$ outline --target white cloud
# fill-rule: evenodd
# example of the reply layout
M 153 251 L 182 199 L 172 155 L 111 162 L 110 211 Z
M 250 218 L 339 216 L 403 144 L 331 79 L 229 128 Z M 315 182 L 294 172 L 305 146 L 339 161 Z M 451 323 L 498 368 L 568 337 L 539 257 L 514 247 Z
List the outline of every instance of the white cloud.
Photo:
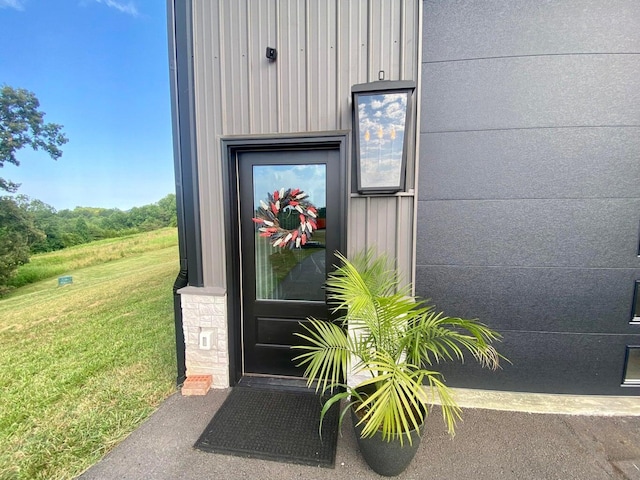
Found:
M 97 2 L 105 5 L 111 8 L 113 8 L 121 12 L 135 17 L 139 16 L 139 13 L 135 4 L 131 1 L 125 3 L 120 1 L 110 0 L 94 0 Z
M 406 112 L 406 106 L 402 106 L 400 102 L 394 102 L 387 105 L 386 111 L 385 113 L 386 117 L 394 121 L 401 121 L 405 118 Z
M 24 6 L 25 0 L 0 0 L 0 8 L 12 8 L 18 10 L 23 10 Z
M 385 106 L 386 105 L 393 102 L 399 102 L 403 104 L 404 105 L 406 105 L 407 98 L 407 94 L 405 93 L 389 94 L 384 94 L 384 96 L 382 102 Z

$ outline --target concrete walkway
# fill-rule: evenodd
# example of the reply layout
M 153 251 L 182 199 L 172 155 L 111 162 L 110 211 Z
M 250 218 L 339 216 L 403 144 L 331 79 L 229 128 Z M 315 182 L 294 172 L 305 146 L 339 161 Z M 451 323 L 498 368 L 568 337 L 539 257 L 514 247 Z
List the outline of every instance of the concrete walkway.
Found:
M 529 479 L 587 480 L 622 479 L 640 480 L 640 416 L 596 416 L 529 413 L 471 408 L 464 409 L 463 419 L 453 440 L 447 435 L 437 406 L 429 420 L 420 448 L 411 466 L 397 479 L 490 480 Z M 194 449 L 193 445 L 227 395 L 230 390 L 213 390 L 203 397 L 183 397 L 178 392 L 165 401 L 154 415 L 97 464 L 81 476 L 81 480 L 138 479 L 278 479 L 364 479 L 381 478 L 371 471 L 360 457 L 352 429 L 345 423 L 338 445 L 335 470 L 206 453 Z

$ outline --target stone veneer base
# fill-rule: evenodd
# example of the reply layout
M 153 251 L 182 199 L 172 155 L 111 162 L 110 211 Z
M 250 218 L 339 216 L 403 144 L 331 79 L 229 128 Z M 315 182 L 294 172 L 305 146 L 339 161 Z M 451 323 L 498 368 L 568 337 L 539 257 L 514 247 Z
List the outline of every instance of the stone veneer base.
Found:
M 187 377 L 202 375 L 210 375 L 212 379 L 211 388 L 229 388 L 228 324 L 227 319 L 227 300 L 226 293 L 223 289 L 215 288 L 201 288 L 188 286 L 178 291 L 181 297 L 182 316 L 185 341 L 185 360 Z M 207 349 L 200 348 L 200 333 L 211 333 L 211 343 Z

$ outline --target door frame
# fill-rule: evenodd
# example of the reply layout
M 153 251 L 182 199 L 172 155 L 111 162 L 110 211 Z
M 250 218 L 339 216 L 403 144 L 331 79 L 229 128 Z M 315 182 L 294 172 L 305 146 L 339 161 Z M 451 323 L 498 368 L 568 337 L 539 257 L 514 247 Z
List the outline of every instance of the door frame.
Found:
M 221 138 L 222 159 L 223 197 L 221 207 L 224 211 L 224 235 L 226 259 L 240 259 L 240 230 L 239 193 L 236 187 L 238 178 L 237 163 L 238 154 L 244 152 L 254 152 L 296 149 L 310 150 L 316 148 L 338 150 L 340 179 L 339 184 L 340 195 L 339 206 L 340 215 L 338 228 L 339 248 L 342 253 L 346 252 L 347 243 L 346 239 L 348 211 L 348 200 L 350 180 L 349 162 L 350 148 L 350 131 L 332 131 L 326 132 L 282 135 L 234 137 Z M 230 387 L 236 385 L 243 376 L 242 340 L 241 269 L 238 261 L 226 261 L 228 347 Z

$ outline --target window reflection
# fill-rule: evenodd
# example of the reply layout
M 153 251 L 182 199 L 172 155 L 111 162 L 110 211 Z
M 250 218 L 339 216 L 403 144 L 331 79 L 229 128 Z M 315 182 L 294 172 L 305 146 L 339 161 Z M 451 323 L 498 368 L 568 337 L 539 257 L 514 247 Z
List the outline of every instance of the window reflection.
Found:
M 360 163 L 360 187 L 364 189 L 397 186 L 401 185 L 401 178 L 405 129 L 407 113 L 408 92 L 396 93 L 357 94 L 357 114 L 359 141 Z
M 310 240 L 296 248 L 295 243 L 290 242 L 283 248 L 273 245 L 268 237 L 260 236 L 259 225 L 256 225 L 255 244 L 256 300 L 291 300 L 324 301 L 324 292 L 322 288 L 326 279 L 326 252 L 325 248 L 326 228 L 326 166 L 322 164 L 297 164 L 295 165 L 257 165 L 253 167 L 253 177 L 254 207 L 256 215 L 265 199 L 277 192 L 295 189 L 306 192 L 308 201 L 315 206 L 317 213 L 313 220 L 317 227 L 312 233 Z M 281 228 L 294 231 L 300 226 L 300 215 L 295 209 L 287 208 L 278 211 L 278 221 Z

